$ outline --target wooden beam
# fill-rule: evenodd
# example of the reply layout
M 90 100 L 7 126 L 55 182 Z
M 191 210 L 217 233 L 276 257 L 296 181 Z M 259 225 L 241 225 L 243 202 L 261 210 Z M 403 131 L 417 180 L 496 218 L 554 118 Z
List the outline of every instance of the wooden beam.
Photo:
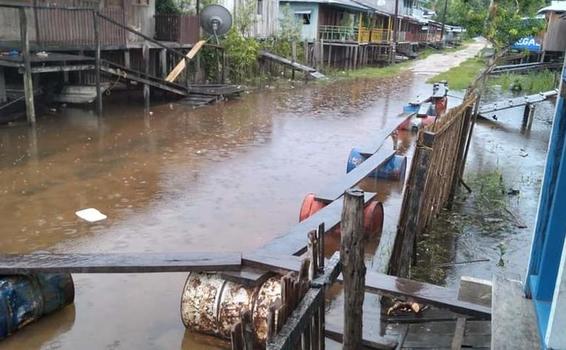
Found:
M 374 272 L 367 272 L 365 282 L 365 291 L 372 293 L 397 297 L 409 297 L 418 302 L 435 306 L 442 309 L 446 309 L 461 314 L 474 316 L 480 319 L 491 319 L 491 308 L 481 305 L 459 300 L 457 290 L 447 288 L 430 284 Z M 339 276 L 338 281 L 342 282 L 342 278 Z
M 15 274 L 44 272 L 49 273 L 143 273 L 166 272 L 209 271 L 230 270 L 238 270 L 241 266 L 241 253 L 126 253 L 74 254 L 42 254 L 16 255 L 0 255 L 0 274 Z
M 23 76 L 25 100 L 27 120 L 31 124 L 36 124 L 36 119 L 34 101 L 34 93 L 31 69 L 31 64 L 29 36 L 27 25 L 27 17 L 25 12 L 25 8 L 19 8 L 20 29 L 21 41 L 21 48 L 24 64 L 24 72 Z
M 466 323 L 466 318 L 462 317 L 458 317 L 455 328 L 454 337 L 452 340 L 451 346 L 451 350 L 459 350 L 461 349 L 463 344 L 465 331 Z
M 92 70 L 96 69 L 96 65 L 89 64 L 87 65 L 71 65 L 55 66 L 33 67 L 31 68 L 31 72 L 34 74 L 48 73 L 55 72 L 82 71 L 87 70 Z M 23 69 L 20 69 L 21 73 L 24 73 Z
M 193 59 L 195 55 L 196 55 L 206 42 L 205 40 L 202 40 L 197 42 L 187 54 L 185 59 L 181 60 L 169 74 L 165 79 L 166 81 L 171 82 L 175 81 L 176 79 L 179 75 L 185 68 L 187 59 L 189 60 Z

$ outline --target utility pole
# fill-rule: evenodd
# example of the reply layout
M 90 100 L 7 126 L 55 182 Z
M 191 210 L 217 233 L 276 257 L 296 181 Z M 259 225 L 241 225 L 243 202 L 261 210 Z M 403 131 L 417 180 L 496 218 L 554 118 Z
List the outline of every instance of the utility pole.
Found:
M 391 53 L 390 62 L 391 64 L 395 63 L 396 49 L 397 44 L 398 40 L 398 24 L 399 4 L 399 0 L 395 0 L 395 11 L 393 25 L 393 35 L 391 49 Z
M 441 36 L 441 41 L 443 41 L 444 35 L 444 33 L 446 18 L 448 4 L 448 0 L 445 0 L 444 7 L 443 17 L 442 19 Z

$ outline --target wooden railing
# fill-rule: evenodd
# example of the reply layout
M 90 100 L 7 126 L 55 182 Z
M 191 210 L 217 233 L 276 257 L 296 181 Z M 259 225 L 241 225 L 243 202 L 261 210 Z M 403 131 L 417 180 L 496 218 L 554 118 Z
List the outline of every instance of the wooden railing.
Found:
M 324 25 L 320 25 L 319 28 L 319 39 L 327 41 L 350 41 L 357 42 L 358 38 L 358 27 L 348 26 Z
M 371 32 L 371 37 L 370 42 L 373 43 L 387 42 L 391 41 L 392 34 L 391 30 L 387 29 L 372 29 Z

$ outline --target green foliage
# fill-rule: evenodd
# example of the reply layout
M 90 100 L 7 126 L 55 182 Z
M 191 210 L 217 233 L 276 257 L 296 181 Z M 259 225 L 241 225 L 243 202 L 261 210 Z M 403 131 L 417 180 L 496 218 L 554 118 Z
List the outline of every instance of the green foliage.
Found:
M 174 0 L 156 0 L 155 9 L 156 7 L 156 13 L 163 14 L 177 14 L 181 13 L 181 11 L 179 7 L 177 2 Z
M 302 28 L 302 23 L 298 21 L 288 2 L 282 9 L 282 16 L 280 17 L 279 24 L 280 26 L 278 34 L 278 39 L 290 42 L 293 41 L 299 41 L 301 36 Z
M 259 47 L 259 43 L 253 38 L 246 38 L 237 28 L 232 28 L 227 35 L 223 42 L 227 57 L 230 63 L 229 76 L 232 82 L 243 82 L 247 76 L 251 75 L 252 69 L 256 66 Z
M 436 75 L 427 80 L 427 83 L 431 83 L 443 80 L 447 80 L 451 89 L 458 90 L 464 90 L 470 85 L 477 76 L 481 70 L 481 69 L 485 67 L 485 61 L 480 58 L 474 57 L 467 60 L 445 72 Z
M 527 93 L 536 93 L 544 91 L 548 91 L 555 88 L 557 83 L 557 78 L 554 72 L 548 70 L 536 71 L 527 74 L 507 73 L 488 79 L 489 85 L 499 85 L 504 90 L 508 90 L 523 91 Z
M 508 47 L 522 37 L 539 33 L 544 27 L 543 21 L 533 19 L 525 21 L 525 17 L 533 17 L 538 9 L 544 6 L 544 0 L 430 0 L 427 5 L 437 12 L 436 20 L 441 21 L 446 17 L 446 24 L 461 25 L 467 29 L 467 34 L 471 36 L 483 35 L 497 47 L 502 48 Z M 444 1 L 448 1 L 446 15 L 444 11 Z

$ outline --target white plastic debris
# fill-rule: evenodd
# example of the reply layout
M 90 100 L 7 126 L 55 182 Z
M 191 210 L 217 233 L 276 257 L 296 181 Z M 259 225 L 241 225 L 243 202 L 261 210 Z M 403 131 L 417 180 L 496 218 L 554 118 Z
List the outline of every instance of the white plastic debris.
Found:
M 107 216 L 103 214 L 98 210 L 94 208 L 87 208 L 89 209 L 85 209 L 77 211 L 75 213 L 78 217 L 86 221 L 91 222 L 96 222 L 101 221 L 107 219 Z

